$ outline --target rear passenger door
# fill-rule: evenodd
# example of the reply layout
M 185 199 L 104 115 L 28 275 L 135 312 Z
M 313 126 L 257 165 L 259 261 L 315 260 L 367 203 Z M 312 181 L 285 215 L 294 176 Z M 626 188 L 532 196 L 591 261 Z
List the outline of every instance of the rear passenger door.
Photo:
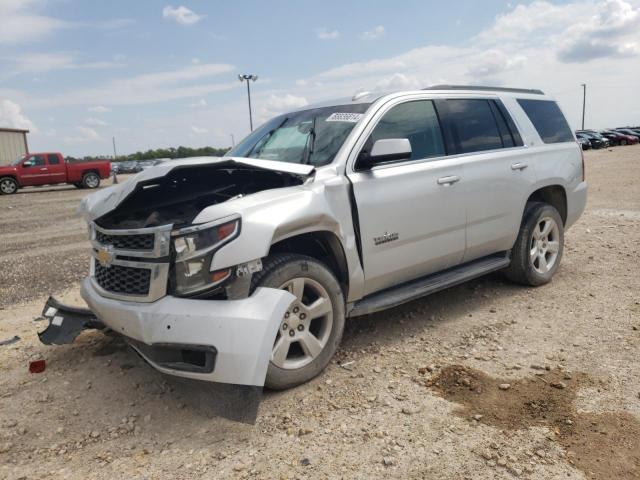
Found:
M 365 279 L 365 295 L 456 265 L 461 261 L 465 247 L 465 199 L 461 189 L 461 167 L 458 159 L 446 157 L 446 150 L 437 113 L 431 100 L 418 99 L 409 101 L 397 100 L 381 108 L 356 145 L 356 153 L 369 151 L 377 139 L 408 138 L 412 148 L 411 159 L 377 165 L 369 170 L 358 168 L 357 160 L 348 167 L 348 176 L 352 184 L 357 210 Z
M 62 158 L 57 154 L 47 154 L 47 166 L 48 170 L 47 175 L 47 181 L 44 183 L 51 184 L 64 183 L 66 180 L 66 167 Z
M 527 161 L 527 151 L 511 117 L 500 100 L 493 98 L 452 98 L 436 102 L 442 116 L 447 138 L 463 166 L 464 182 L 460 183 L 465 198 L 467 217 L 465 262 L 512 248 L 520 226 L 524 203 L 535 180 L 534 167 Z

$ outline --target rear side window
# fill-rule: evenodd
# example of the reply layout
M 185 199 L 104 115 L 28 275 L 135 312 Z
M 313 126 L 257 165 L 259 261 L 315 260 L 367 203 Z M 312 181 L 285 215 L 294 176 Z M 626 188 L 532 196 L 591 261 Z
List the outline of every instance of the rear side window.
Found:
M 539 135 L 544 143 L 552 143 L 573 142 L 574 139 L 569 126 L 558 106 L 555 101 L 542 100 L 518 99 L 517 101 L 531 121 Z
M 390 109 L 381 119 L 372 132 L 365 148 L 370 149 L 377 140 L 388 139 L 407 138 L 411 144 L 412 150 L 411 160 L 423 159 L 432 157 L 445 156 L 445 150 L 439 123 L 437 115 L 432 101 L 420 100 L 400 104 Z
M 49 165 L 56 165 L 60 163 L 57 155 L 48 155 L 48 161 Z
M 450 99 L 446 101 L 447 107 L 447 118 L 457 153 L 467 153 L 504 148 L 502 136 L 488 100 L 482 99 Z

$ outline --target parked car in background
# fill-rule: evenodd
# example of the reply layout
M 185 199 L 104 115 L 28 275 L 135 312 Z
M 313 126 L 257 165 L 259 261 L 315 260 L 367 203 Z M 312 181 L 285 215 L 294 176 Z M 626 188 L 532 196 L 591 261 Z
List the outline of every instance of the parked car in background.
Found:
M 50 185 L 65 183 L 72 184 L 79 188 L 97 188 L 100 184 L 100 180 L 108 178 L 110 174 L 110 160 L 100 160 L 85 162 L 67 162 L 61 154 L 56 152 L 52 153 L 47 152 L 22 155 L 9 165 L 0 166 L 0 194 L 15 194 L 20 187 Z
M 576 133 L 579 133 L 587 135 L 590 139 L 595 138 L 600 141 L 603 142 L 603 147 L 609 147 L 611 143 L 610 144 L 609 140 L 598 132 L 594 130 L 577 130 Z
M 627 128 L 616 128 L 615 131 L 623 133 L 634 137 L 640 140 L 640 130 L 638 130 Z
M 596 149 L 605 148 L 608 144 L 608 140 L 606 141 L 587 133 L 583 132 L 576 132 L 576 138 L 581 139 L 585 139 L 590 142 L 591 148 Z
M 588 150 L 592 148 L 591 143 L 587 138 L 583 137 L 581 137 L 577 135 L 577 141 L 581 146 L 583 150 Z
M 136 161 L 126 161 L 122 162 L 119 162 L 118 165 L 119 170 L 118 173 L 127 174 L 139 173 L 137 172 L 141 171 L 141 169 L 138 165 Z
M 639 140 L 637 137 L 625 134 L 626 133 L 610 130 L 604 130 L 600 132 L 604 137 L 608 138 L 612 145 L 626 145 L 637 144 Z

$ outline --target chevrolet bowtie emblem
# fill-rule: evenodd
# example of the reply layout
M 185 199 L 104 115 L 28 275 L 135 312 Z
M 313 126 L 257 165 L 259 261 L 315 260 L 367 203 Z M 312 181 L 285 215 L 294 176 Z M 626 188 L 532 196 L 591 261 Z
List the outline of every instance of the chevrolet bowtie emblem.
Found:
M 109 267 L 114 259 L 113 246 L 107 246 L 105 247 L 101 247 L 98 251 L 96 257 L 100 264 L 104 267 Z

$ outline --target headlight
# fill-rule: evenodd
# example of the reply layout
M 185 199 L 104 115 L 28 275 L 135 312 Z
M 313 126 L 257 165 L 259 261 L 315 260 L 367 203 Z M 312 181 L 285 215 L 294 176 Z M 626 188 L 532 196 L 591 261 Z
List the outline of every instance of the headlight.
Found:
M 201 225 L 185 228 L 172 233 L 173 241 L 173 250 L 175 257 L 172 280 L 173 292 L 178 295 L 187 295 L 206 290 L 219 284 L 231 276 L 231 269 L 211 272 L 210 269 L 213 256 L 220 247 L 236 238 L 240 232 L 240 219 L 236 217 L 232 220 L 221 220 Z

